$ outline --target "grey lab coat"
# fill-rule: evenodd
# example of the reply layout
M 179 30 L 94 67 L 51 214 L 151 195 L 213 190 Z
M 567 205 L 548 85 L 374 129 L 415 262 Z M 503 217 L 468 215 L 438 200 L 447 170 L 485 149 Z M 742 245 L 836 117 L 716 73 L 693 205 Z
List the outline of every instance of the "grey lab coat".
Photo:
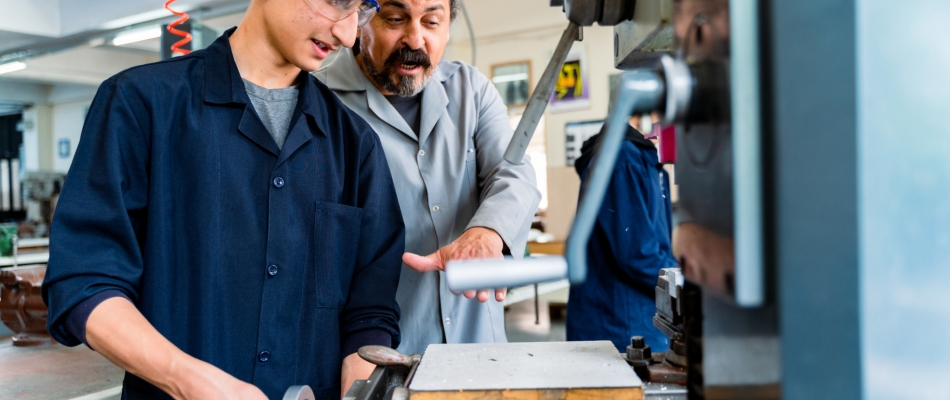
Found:
M 535 173 L 526 155 L 521 166 L 504 162 L 503 154 L 513 133 L 509 123 L 506 107 L 493 84 L 473 67 L 464 63 L 441 61 L 422 94 L 420 131 L 418 137 L 395 109 L 362 73 L 350 49 L 342 49 L 340 54 L 314 74 L 336 93 L 345 104 L 365 119 L 379 135 L 391 170 L 406 228 L 406 251 L 425 256 L 451 243 L 470 227 L 488 227 L 499 233 L 513 256 L 520 258 L 524 252 L 528 230 L 540 200 Z M 444 335 L 446 343 L 505 342 L 503 305 L 492 298 L 485 304 L 453 294 L 448 288 L 442 272 L 419 273 L 403 265 L 396 297 L 402 313 L 400 323 L 402 342 L 397 349 L 404 353 L 423 353 L 428 344 L 441 343 Z

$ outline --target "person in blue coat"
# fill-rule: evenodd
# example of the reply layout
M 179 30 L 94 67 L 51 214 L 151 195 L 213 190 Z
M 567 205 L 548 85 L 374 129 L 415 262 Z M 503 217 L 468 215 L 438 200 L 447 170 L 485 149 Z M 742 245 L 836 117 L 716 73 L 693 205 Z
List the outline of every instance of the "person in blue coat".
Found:
M 671 250 L 671 211 L 668 174 L 660 165 L 655 145 L 631 126 L 622 144 L 603 203 L 587 248 L 587 277 L 584 283 L 571 286 L 567 309 L 566 333 L 568 341 L 611 340 L 620 352 L 624 352 L 632 336 L 642 336 L 655 353 L 668 350 L 668 338 L 653 325 L 652 321 L 656 311 L 655 292 L 660 268 L 676 268 L 677 264 Z M 583 144 L 582 153 L 575 163 L 575 168 L 581 178 L 582 186 L 586 183 L 600 138 L 603 134 L 603 130 Z
M 52 222 L 49 264 L 42 295 L 49 308 L 48 330 L 56 340 L 71 347 L 84 342 L 126 371 L 122 393 L 124 399 L 180 398 L 197 399 L 279 399 L 291 385 L 310 385 L 318 399 L 338 399 L 353 379 L 365 379 L 374 367 L 354 354 L 362 344 L 399 345 L 399 310 L 395 297 L 405 240 L 404 226 L 390 172 L 378 137 L 364 120 L 344 106 L 328 88 L 309 75 L 334 48 L 353 45 L 359 20 L 375 11 L 360 0 L 252 0 L 239 28 L 231 28 L 205 50 L 124 71 L 102 83 L 93 101 Z

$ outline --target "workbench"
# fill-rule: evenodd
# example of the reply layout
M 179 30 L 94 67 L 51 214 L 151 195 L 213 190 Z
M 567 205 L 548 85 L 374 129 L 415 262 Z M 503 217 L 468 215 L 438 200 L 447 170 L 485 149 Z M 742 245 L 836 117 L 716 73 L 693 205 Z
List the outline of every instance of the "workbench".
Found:
M 83 400 L 106 400 L 119 399 L 124 371 L 84 345 L 69 347 L 58 344 L 36 347 L 14 347 L 9 337 L 2 337 L 0 341 L 0 399 L 60 399 Z

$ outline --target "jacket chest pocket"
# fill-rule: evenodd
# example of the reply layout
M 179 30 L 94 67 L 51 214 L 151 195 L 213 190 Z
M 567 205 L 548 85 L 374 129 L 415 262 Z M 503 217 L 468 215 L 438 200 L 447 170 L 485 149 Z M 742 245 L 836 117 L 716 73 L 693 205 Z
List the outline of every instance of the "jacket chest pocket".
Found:
M 316 307 L 342 308 L 346 301 L 359 249 L 362 210 L 360 208 L 333 203 L 317 202 L 315 206 L 313 234 L 315 283 Z
M 465 179 L 468 183 L 468 186 L 471 191 L 476 192 L 480 189 L 478 187 L 477 164 L 476 152 L 473 146 L 469 145 L 465 153 Z

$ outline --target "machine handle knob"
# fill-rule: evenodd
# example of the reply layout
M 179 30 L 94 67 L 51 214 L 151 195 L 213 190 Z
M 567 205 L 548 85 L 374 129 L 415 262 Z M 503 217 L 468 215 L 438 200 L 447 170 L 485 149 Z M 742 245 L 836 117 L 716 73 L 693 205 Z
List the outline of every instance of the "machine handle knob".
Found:
M 406 355 L 386 346 L 372 345 L 360 347 L 357 353 L 360 357 L 369 362 L 379 366 L 403 366 L 408 368 L 412 366 L 414 360 L 413 356 Z
M 292 386 L 284 393 L 283 400 L 315 400 L 315 395 L 311 388 L 307 385 L 298 385 Z

